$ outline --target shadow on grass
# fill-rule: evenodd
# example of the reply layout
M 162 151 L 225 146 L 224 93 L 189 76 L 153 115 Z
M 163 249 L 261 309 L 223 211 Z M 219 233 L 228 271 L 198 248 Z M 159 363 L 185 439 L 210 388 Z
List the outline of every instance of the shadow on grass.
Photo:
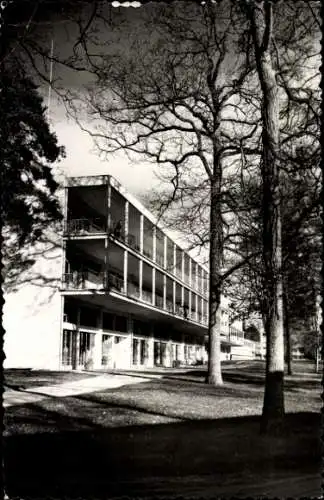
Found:
M 246 477 L 261 482 L 264 474 L 275 475 L 280 472 L 296 471 L 318 473 L 320 469 L 320 416 L 314 413 L 286 414 L 286 429 L 283 437 L 272 438 L 259 435 L 259 417 L 245 417 L 152 425 L 133 426 L 114 428 L 101 428 L 95 425 L 89 430 L 81 430 L 12 435 L 4 439 L 4 470 L 7 494 L 11 497 L 27 498 L 77 498 L 108 498 L 115 495 L 151 495 L 156 478 L 162 477 L 166 485 L 171 478 L 185 478 L 193 475 L 208 478 L 211 484 L 220 484 L 234 479 L 244 481 Z M 43 410 L 35 419 L 54 418 Z M 133 486 L 136 482 L 139 490 L 135 491 Z

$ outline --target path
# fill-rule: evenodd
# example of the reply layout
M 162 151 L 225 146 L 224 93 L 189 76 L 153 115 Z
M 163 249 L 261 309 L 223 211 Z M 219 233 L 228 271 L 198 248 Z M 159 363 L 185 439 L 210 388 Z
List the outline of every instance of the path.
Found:
M 32 387 L 27 389 L 15 390 L 5 387 L 3 406 L 8 407 L 16 405 L 33 403 L 41 400 L 47 397 L 55 397 L 59 398 L 94 392 L 108 389 L 112 389 L 131 384 L 147 382 L 147 377 L 143 378 L 137 376 L 108 374 L 110 375 L 102 375 L 89 378 L 52 385 L 37 387 Z M 159 379 L 162 375 L 156 375 Z

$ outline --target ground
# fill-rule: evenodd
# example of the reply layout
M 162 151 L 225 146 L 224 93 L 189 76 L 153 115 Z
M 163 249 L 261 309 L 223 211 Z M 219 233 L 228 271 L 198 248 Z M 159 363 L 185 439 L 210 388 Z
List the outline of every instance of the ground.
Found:
M 262 362 L 236 363 L 224 363 L 224 386 L 215 388 L 204 384 L 205 369 L 186 370 L 162 370 L 156 379 L 157 372 L 127 372 L 134 377 L 141 377 L 141 383 L 64 398 L 48 397 L 34 403 L 11 406 L 5 410 L 5 471 L 8 495 L 32 498 L 120 498 L 124 495 L 130 497 L 199 498 L 242 496 L 316 497 L 320 495 L 320 439 L 321 377 L 312 372 L 313 368 L 307 361 L 295 364 L 295 375 L 286 378 L 285 402 L 286 410 L 285 432 L 276 438 L 259 435 L 259 418 L 262 409 L 264 366 Z M 24 377 L 24 371 L 7 371 L 5 381 L 10 387 L 19 386 L 29 387 L 27 383 L 44 385 L 44 378 L 49 377 L 51 384 L 57 383 L 62 374 L 38 373 Z M 74 379 L 78 374 L 64 374 L 66 378 Z

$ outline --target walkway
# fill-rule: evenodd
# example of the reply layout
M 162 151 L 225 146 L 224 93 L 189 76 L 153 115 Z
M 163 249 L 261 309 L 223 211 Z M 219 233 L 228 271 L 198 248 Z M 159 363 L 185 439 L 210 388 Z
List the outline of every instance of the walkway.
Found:
M 3 406 L 7 407 L 24 404 L 30 404 L 41 400 L 47 397 L 54 397 L 59 398 L 94 392 L 102 390 L 112 389 L 131 384 L 147 382 L 147 377 L 143 378 L 139 376 L 107 374 L 59 384 L 37 387 L 33 387 L 26 389 L 15 390 L 5 387 Z M 156 375 L 157 379 L 163 375 Z

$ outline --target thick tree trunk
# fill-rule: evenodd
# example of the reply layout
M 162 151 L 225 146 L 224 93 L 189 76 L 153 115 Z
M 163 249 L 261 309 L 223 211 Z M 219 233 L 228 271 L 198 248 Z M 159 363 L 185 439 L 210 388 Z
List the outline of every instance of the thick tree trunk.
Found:
M 268 310 L 266 377 L 261 430 L 267 432 L 280 428 L 283 422 L 284 410 L 284 393 L 283 389 L 284 371 L 284 345 L 282 257 L 280 194 L 279 158 L 279 100 L 277 82 L 270 51 L 271 41 L 272 6 L 270 2 L 253 1 L 249 3 L 255 50 L 257 68 L 263 96 L 262 116 L 263 120 L 263 154 L 262 169 L 263 191 L 263 254 L 265 269 L 264 283 L 267 300 Z
M 209 255 L 210 275 L 209 308 L 209 347 L 208 372 L 206 382 L 213 385 L 223 385 L 221 369 L 221 313 L 220 306 L 222 286 L 220 278 L 220 274 L 223 256 L 223 239 L 221 209 L 221 168 L 219 164 L 215 166 L 214 173 L 211 183 L 210 214 L 210 257 Z
M 287 371 L 288 375 L 292 375 L 292 366 L 291 345 L 291 340 L 290 327 L 289 320 L 288 305 L 288 301 L 287 292 L 285 291 L 283 295 L 284 313 L 284 328 L 286 344 L 286 353 Z

